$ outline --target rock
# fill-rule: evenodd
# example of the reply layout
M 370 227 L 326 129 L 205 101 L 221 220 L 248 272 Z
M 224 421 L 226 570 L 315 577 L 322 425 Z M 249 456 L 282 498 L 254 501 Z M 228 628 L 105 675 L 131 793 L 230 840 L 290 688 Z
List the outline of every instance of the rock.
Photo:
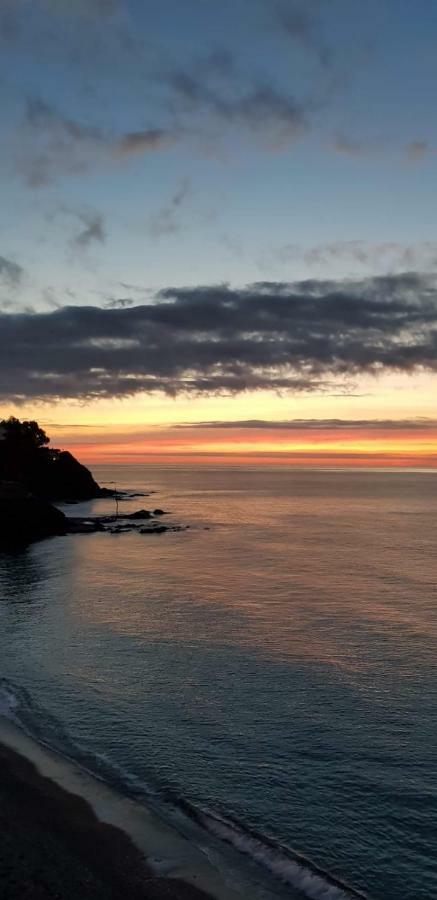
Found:
M 50 536 L 65 534 L 67 529 L 67 520 L 64 514 L 49 503 L 33 495 L 20 484 L 15 482 L 0 482 L 0 546 L 13 546 L 24 544 Z
M 126 501 L 137 498 L 142 497 L 147 497 L 156 492 L 155 491 L 141 492 L 132 492 L 128 490 L 123 490 L 117 492 L 119 500 Z M 111 493 L 112 495 L 116 492 L 112 491 Z
M 144 528 L 140 529 L 139 533 L 142 534 L 160 534 L 165 532 L 169 530 L 167 526 L 161 525 L 157 526 L 156 526 L 148 528 Z
M 153 510 L 153 515 L 156 516 L 160 516 L 169 514 L 168 512 L 158 508 L 158 509 Z
M 104 530 L 102 525 L 98 519 L 68 517 L 66 520 L 66 532 L 73 534 L 82 534 L 93 533 Z
M 139 510 L 129 514 L 125 514 L 119 518 L 134 520 L 149 519 L 152 517 L 152 513 L 150 511 L 143 509 Z

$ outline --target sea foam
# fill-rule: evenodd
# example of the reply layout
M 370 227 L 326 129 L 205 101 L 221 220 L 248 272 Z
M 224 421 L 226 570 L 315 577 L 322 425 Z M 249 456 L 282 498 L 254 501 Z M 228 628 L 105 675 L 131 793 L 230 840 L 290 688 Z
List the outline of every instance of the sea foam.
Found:
M 355 890 L 324 871 L 309 860 L 287 848 L 282 847 L 264 836 L 257 835 L 235 822 L 216 813 L 187 802 L 182 802 L 186 812 L 208 831 L 227 843 L 262 866 L 283 882 L 299 890 L 310 900 L 366 900 L 366 895 Z

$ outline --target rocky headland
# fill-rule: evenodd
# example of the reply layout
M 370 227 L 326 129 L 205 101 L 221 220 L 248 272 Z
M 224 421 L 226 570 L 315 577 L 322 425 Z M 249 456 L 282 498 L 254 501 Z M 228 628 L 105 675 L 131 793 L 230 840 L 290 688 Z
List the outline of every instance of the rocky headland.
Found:
M 49 438 L 36 422 L 21 422 L 14 418 L 0 421 L 0 547 L 14 546 L 56 535 L 102 532 L 115 534 L 132 531 L 142 534 L 160 534 L 167 531 L 181 530 L 182 526 L 168 525 L 162 522 L 165 511 L 158 508 L 152 510 L 142 509 L 129 513 L 100 516 L 68 516 L 53 503 L 73 503 L 105 497 L 113 497 L 118 500 L 131 499 L 136 495 L 120 492 L 99 486 L 88 469 L 69 452 L 49 447 Z

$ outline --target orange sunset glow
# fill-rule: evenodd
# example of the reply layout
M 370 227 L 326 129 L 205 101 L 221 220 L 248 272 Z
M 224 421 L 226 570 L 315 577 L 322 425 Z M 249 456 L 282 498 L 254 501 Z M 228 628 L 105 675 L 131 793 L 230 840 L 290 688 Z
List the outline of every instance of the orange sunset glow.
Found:
M 158 426 L 143 430 L 127 427 L 114 432 L 108 427 L 98 429 L 86 428 L 51 427 L 53 443 L 73 451 L 87 463 L 132 463 L 149 462 L 212 464 L 256 464 L 307 466 L 388 466 L 437 468 L 437 421 L 422 419 L 406 423 L 402 421 L 386 423 L 331 423 L 314 420 L 311 424 L 297 420 L 288 424 L 263 422 L 261 427 L 256 422 L 236 423 L 229 427 L 222 427 L 220 421 L 207 426 L 186 424 L 172 427 Z

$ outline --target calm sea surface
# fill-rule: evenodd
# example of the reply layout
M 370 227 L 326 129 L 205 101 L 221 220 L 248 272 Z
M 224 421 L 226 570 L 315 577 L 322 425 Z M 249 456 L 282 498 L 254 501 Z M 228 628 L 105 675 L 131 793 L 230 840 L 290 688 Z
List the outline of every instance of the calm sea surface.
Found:
M 217 833 L 234 820 L 233 841 L 259 862 L 260 880 L 270 878 L 266 896 L 287 896 L 288 889 L 268 871 L 281 868 L 279 861 L 297 853 L 375 900 L 433 900 L 437 889 L 437 474 L 409 472 L 301 471 L 279 469 L 122 467 L 96 467 L 94 473 L 101 482 L 116 480 L 120 488 L 157 491 L 156 495 L 120 503 L 120 511 L 159 506 L 171 510 L 170 522 L 190 524 L 189 531 L 153 536 L 133 534 L 76 535 L 44 541 L 14 555 L 0 555 L 0 709 L 12 711 L 32 733 L 140 797 L 151 798 L 172 816 L 188 799 Z M 74 514 L 111 511 L 113 500 L 67 508 Z M 335 897 L 335 888 L 321 894 L 309 878 L 307 897 Z

